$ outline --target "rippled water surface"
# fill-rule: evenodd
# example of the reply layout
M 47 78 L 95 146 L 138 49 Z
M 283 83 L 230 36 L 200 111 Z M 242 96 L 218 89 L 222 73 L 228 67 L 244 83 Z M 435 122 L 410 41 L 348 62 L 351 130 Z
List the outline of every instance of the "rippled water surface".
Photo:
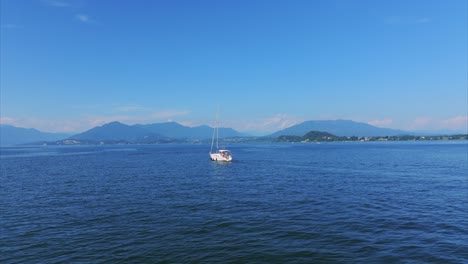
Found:
M 453 142 L 286 144 L 242 144 L 229 146 L 236 160 L 228 165 L 209 161 L 208 145 L 171 145 L 11 148 L 1 148 L 0 205 L 0 262 L 54 263 L 58 262 L 209 263 L 361 263 L 468 263 L 468 141 Z

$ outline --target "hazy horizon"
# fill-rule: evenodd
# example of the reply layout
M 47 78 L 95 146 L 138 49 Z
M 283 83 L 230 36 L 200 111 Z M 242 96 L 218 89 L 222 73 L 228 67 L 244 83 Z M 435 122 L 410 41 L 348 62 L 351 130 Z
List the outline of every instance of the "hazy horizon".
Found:
M 69 135 L 79 134 L 87 131 L 91 129 L 109 124 L 109 123 L 118 122 L 122 124 L 130 126 L 137 125 L 146 125 L 157 124 L 161 123 L 174 122 L 184 126 L 184 125 L 176 121 L 169 121 L 150 123 L 140 123 L 130 124 L 122 122 L 116 120 L 100 125 L 98 125 L 82 131 L 70 132 L 57 132 L 43 131 L 39 129 L 32 127 L 20 127 L 9 124 L 0 124 L 1 125 L 9 125 L 20 128 L 31 129 L 35 129 L 41 132 L 48 133 L 66 134 Z M 431 134 L 435 135 L 452 134 L 467 134 L 468 132 L 464 130 L 458 130 L 443 129 L 439 130 L 402 130 L 400 131 L 419 134 Z M 245 131 L 235 130 L 248 136 L 267 136 L 287 128 L 297 125 L 298 124 L 294 124 L 277 130 L 264 132 L 262 133 L 254 131 Z M 342 120 L 344 119 L 336 119 L 334 120 L 308 120 L 303 122 L 312 121 L 333 121 Z M 206 124 L 200 124 L 202 125 L 190 126 L 186 126 L 192 128 L 202 126 L 214 127 Z M 388 129 L 390 128 L 372 125 L 373 126 L 379 128 Z M 232 128 L 223 126 L 219 128 L 225 128 L 229 129 Z M 352 120 L 345 120 L 343 121 L 347 121 L 358 122 Z M 362 122 L 357 123 L 362 123 L 371 125 L 371 124 Z M 400 130 L 399 128 L 394 130 Z
M 187 126 L 214 125 L 217 105 L 220 105 L 221 126 L 233 128 L 244 133 L 263 135 L 309 120 L 352 120 L 380 127 L 412 131 L 456 131 L 468 133 L 468 121 L 467 2 L 463 0 L 444 1 L 378 1 L 350 0 L 274 2 L 256 1 L 158 1 L 20 0 L 2 0 L 0 4 L 0 123 L 48 132 L 79 133 L 99 125 L 115 121 L 130 125 L 174 121 Z

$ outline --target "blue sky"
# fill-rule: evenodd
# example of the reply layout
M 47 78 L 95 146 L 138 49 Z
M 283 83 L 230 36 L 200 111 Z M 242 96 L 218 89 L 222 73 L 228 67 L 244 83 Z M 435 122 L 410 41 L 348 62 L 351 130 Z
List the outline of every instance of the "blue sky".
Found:
M 134 1 L 88 0 L 1 0 L 0 76 L 1 100 L 1 123 L 53 132 L 78 132 L 115 120 L 128 124 L 174 121 L 187 125 L 213 124 L 218 103 L 221 109 L 222 124 L 245 132 L 268 133 L 305 120 L 349 119 L 379 126 L 409 130 L 453 130 L 464 131 L 468 129 L 467 0 L 375 1 L 354 0 L 326 1 L 222 1 L 138 0 Z

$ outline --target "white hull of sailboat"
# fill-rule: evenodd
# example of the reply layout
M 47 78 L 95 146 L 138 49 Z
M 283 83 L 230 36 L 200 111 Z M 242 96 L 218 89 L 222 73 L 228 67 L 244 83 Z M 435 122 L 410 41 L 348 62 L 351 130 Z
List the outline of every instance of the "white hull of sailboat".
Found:
M 218 112 L 216 120 L 216 125 L 214 129 L 213 130 L 213 135 L 211 144 L 211 148 L 209 154 L 210 154 L 210 158 L 213 162 L 214 161 L 230 162 L 233 158 L 229 150 L 223 149 L 219 149 L 219 106 L 218 108 Z M 216 139 L 216 150 L 214 153 L 213 150 L 214 144 L 215 142 L 215 137 Z
M 232 156 L 230 155 L 224 155 L 220 153 L 210 153 L 210 157 L 212 161 L 221 161 L 228 162 L 232 161 Z

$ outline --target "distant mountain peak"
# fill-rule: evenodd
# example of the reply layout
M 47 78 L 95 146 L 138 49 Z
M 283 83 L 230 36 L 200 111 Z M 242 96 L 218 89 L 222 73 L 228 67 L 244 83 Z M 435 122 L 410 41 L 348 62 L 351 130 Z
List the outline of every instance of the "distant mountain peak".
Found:
M 111 121 L 113 122 L 106 123 L 100 126 L 100 127 L 104 127 L 119 126 L 129 126 L 118 121 Z
M 149 134 L 146 130 L 139 128 L 126 125 L 117 121 L 114 121 L 100 126 L 95 127 L 89 130 L 79 134 L 70 137 L 70 139 L 84 140 L 93 140 L 97 141 L 106 140 L 126 140 L 131 141 Z
M 345 120 L 340 119 L 336 120 L 313 120 L 307 121 L 279 131 L 274 133 L 269 137 L 276 137 L 284 135 L 295 136 L 302 136 L 307 133 L 311 131 L 318 131 L 327 132 L 339 136 L 392 136 L 406 134 L 410 134 L 412 133 L 399 130 L 384 128 L 376 127 L 366 123 L 358 122 L 350 120 Z

